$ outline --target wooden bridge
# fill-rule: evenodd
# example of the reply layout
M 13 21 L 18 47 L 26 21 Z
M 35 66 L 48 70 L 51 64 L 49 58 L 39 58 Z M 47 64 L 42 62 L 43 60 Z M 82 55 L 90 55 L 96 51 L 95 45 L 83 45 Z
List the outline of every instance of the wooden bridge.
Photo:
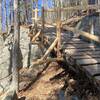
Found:
M 44 54 L 43 57 L 34 62 L 32 66 L 37 64 L 41 64 L 46 62 L 57 61 L 64 60 L 60 51 L 63 44 L 63 46 L 66 54 L 68 54 L 69 63 L 70 61 L 71 63 L 70 57 L 74 59 L 76 64 L 78 65 L 86 71 L 89 75 L 89 77 L 95 78 L 97 82 L 98 81 L 100 84 L 100 47 L 98 47 L 90 43 L 84 41 L 80 38 L 78 37 L 82 36 L 86 38 L 91 41 L 96 41 L 94 42 L 100 43 L 100 37 L 95 35 L 88 32 L 83 31 L 76 28 L 75 27 L 75 23 L 79 22 L 81 20 L 86 16 L 90 15 L 99 11 L 100 7 L 100 5 L 94 4 L 96 5 L 86 5 L 80 6 L 82 5 L 71 6 L 64 8 L 60 8 L 58 7 L 50 9 L 45 9 L 47 8 L 42 7 L 42 16 L 40 19 L 38 16 L 39 9 L 37 9 L 37 8 L 33 10 L 33 15 L 35 15 L 33 19 L 35 23 L 32 24 L 36 26 L 35 28 L 36 30 L 34 36 L 31 29 L 29 36 L 31 37 L 32 43 L 37 43 L 37 38 L 40 38 L 41 36 L 41 46 L 44 42 L 48 44 L 49 44 L 48 37 L 44 32 L 45 31 L 45 27 L 49 28 L 48 25 L 50 25 L 54 28 L 56 28 L 56 36 L 53 43 L 52 43 L 48 49 Z M 62 30 L 64 30 L 69 31 L 74 33 L 74 35 L 70 37 L 65 36 L 67 35 L 62 35 Z M 57 54 L 57 58 L 52 58 L 48 57 L 48 56 L 53 49 Z M 40 27 L 40 29 L 38 32 L 37 27 Z M 65 38 L 64 40 L 61 38 Z

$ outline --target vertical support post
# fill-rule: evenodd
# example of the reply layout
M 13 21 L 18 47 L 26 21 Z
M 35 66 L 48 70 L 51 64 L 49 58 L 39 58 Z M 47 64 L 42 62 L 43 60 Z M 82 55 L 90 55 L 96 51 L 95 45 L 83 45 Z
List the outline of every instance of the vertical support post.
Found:
M 35 17 L 34 22 L 35 30 L 35 34 L 38 32 L 37 27 L 38 15 L 38 0 L 36 0 L 36 4 L 35 11 Z
M 36 0 L 36 4 L 35 13 L 35 22 L 37 25 L 38 15 L 38 0 Z
M 43 44 L 44 31 L 44 29 L 45 25 L 44 27 L 45 22 L 44 13 L 44 7 L 42 5 L 42 17 L 41 15 L 42 19 L 41 17 L 42 21 L 42 29 L 41 38 Z
M 58 6 L 57 11 L 57 24 L 56 31 L 58 40 L 57 47 L 57 57 L 61 57 L 60 51 L 61 47 L 61 10 Z
M 98 0 L 98 4 L 96 5 L 100 6 L 100 0 Z M 98 10 L 100 13 L 100 8 Z

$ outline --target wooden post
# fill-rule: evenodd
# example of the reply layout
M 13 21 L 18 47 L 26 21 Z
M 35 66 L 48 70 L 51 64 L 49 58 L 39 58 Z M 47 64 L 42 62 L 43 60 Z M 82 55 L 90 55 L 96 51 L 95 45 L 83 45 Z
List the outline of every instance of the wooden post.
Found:
M 44 15 L 44 7 L 42 7 L 42 17 L 41 15 L 42 23 L 42 29 L 41 38 L 43 44 L 44 31 L 44 26 L 45 22 Z
M 36 4 L 35 13 L 35 22 L 37 25 L 38 15 L 38 0 L 36 0 Z
M 60 51 L 61 45 L 61 10 L 58 6 L 57 11 L 57 24 L 56 31 L 58 40 L 57 49 L 57 57 L 61 57 Z
M 36 0 L 36 3 L 35 14 L 34 24 L 35 28 L 35 34 L 38 32 L 37 27 L 38 15 L 38 0 Z

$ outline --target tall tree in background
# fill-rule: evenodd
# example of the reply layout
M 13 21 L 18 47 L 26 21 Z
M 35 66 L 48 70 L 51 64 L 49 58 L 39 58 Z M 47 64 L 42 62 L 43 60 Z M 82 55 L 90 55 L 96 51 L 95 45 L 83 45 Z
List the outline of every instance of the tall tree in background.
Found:
M 0 33 L 1 31 L 1 0 L 0 1 Z
M 19 83 L 19 79 L 18 66 L 19 68 L 18 63 L 18 58 L 19 46 L 19 42 L 20 38 L 19 40 L 20 36 L 20 33 L 19 20 L 18 5 L 19 4 L 18 1 L 20 0 L 14 0 L 14 39 L 12 51 L 12 64 L 13 72 L 12 70 L 13 75 L 13 79 L 12 84 L 13 84 L 13 88 L 18 92 L 19 86 L 18 81 Z
M 25 19 L 27 25 L 28 22 L 28 4 L 27 0 L 24 0 L 25 12 Z

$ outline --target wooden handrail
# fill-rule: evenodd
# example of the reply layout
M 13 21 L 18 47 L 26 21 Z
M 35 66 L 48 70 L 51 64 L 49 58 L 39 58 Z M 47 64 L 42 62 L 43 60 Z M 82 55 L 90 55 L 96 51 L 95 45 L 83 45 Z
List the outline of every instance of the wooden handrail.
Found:
M 78 6 L 72 6 L 63 8 L 59 8 L 62 10 L 60 11 L 69 10 L 80 10 L 81 8 L 81 10 L 85 8 L 82 7 L 84 6 L 80 5 Z M 87 8 L 84 9 L 87 9 L 99 9 L 100 7 L 100 5 L 87 5 Z M 57 8 L 48 8 L 50 9 L 46 9 L 43 11 L 49 12 L 53 12 L 57 11 Z
M 72 27 L 70 27 L 66 25 L 62 28 L 72 32 L 83 36 L 87 38 L 96 42 L 100 43 L 100 37 L 87 32 L 82 31 Z

